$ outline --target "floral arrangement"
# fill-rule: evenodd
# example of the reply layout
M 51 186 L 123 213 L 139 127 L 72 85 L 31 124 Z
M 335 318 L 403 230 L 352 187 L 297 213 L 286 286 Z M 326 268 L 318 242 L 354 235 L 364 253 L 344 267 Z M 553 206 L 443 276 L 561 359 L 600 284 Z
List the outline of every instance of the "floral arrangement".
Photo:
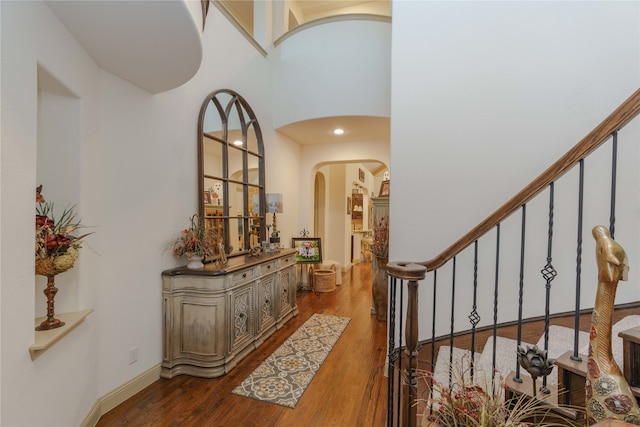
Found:
M 374 256 L 379 257 L 388 257 L 388 248 L 389 238 L 388 225 L 387 221 L 385 217 L 381 217 L 379 221 L 374 224 L 373 231 L 373 235 L 372 252 Z
M 494 371 L 494 380 L 487 379 L 488 386 L 482 387 L 472 381 L 470 373 L 470 363 L 462 361 L 461 365 L 466 367 L 457 369 L 461 372 L 452 373 L 451 385 L 447 387 L 439 383 L 433 376 L 432 372 L 422 372 L 421 376 L 427 383 L 431 390 L 431 397 L 428 401 L 425 410 L 426 423 L 421 424 L 431 427 L 447 427 L 451 426 L 468 427 L 517 427 L 540 426 L 563 426 L 570 425 L 560 414 L 552 413 L 549 407 L 541 404 L 537 399 L 526 396 L 515 397 L 510 400 L 505 400 L 505 393 L 506 385 L 504 379 L 499 371 Z M 481 372 L 476 372 L 476 378 L 484 378 Z M 536 420 L 534 424 L 531 420 Z
M 189 258 L 195 256 L 207 258 L 211 257 L 217 253 L 219 239 L 217 233 L 211 228 L 207 228 L 204 223 L 196 213 L 190 219 L 189 226 L 183 230 L 178 237 L 171 241 L 170 245 L 171 249 L 175 256 L 180 257 L 185 256 Z
M 52 276 L 71 269 L 79 255 L 78 251 L 82 246 L 83 239 L 93 233 L 89 233 L 76 237 L 71 234 L 82 227 L 73 206 L 65 208 L 57 219 L 54 213 L 54 203 L 45 201 L 41 193 L 42 184 L 36 190 L 35 241 L 35 258 L 36 264 L 35 269 L 37 275 Z

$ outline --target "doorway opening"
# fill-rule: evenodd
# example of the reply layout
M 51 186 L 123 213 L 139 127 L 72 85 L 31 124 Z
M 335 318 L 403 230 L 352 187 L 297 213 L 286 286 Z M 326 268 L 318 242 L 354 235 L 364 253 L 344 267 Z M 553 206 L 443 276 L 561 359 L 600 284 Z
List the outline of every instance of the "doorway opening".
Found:
M 350 161 L 319 164 L 316 168 L 314 180 L 314 237 L 322 238 L 323 258 L 333 260 L 339 263 L 344 271 L 349 270 L 352 265 L 370 261 L 366 245 L 371 236 L 372 198 L 379 196 L 377 191 L 389 166 L 379 161 Z

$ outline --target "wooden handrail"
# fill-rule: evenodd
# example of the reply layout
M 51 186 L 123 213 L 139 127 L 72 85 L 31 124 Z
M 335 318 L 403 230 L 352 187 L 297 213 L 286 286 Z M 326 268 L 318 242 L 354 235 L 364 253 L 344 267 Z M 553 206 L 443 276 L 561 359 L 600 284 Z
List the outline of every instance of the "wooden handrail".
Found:
M 429 272 L 439 268 L 521 207 L 576 165 L 580 160 L 584 158 L 605 142 L 613 132 L 617 131 L 623 127 L 640 113 L 640 89 L 638 89 L 612 113 L 584 138 L 550 167 L 498 209 L 484 220 L 437 256 L 427 261 L 417 263 L 425 266 Z

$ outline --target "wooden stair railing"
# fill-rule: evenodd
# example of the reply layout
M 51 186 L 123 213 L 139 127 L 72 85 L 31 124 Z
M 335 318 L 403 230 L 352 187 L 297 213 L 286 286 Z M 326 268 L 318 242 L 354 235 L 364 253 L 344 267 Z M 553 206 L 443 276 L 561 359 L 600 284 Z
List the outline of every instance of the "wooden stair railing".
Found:
M 599 147 L 615 132 L 619 130 L 636 117 L 640 112 L 640 89 L 637 89 L 628 99 L 576 145 L 545 171 L 513 197 L 488 217 L 446 249 L 435 257 L 427 261 L 417 263 L 427 267 L 427 271 L 432 271 L 441 267 L 459 253 L 495 227 L 505 219 L 514 213 L 575 166 L 583 159 Z
M 404 384 L 395 389 L 393 374 L 395 369 L 399 382 L 407 381 L 410 389 L 416 374 L 415 370 L 416 360 L 412 359 L 422 345 L 417 342 L 418 330 L 418 284 L 425 276 L 427 272 L 437 273 L 438 269 L 453 259 L 454 283 L 455 288 L 455 257 L 493 229 L 497 229 L 498 240 L 502 222 L 520 209 L 524 210 L 527 204 L 546 189 L 550 188 L 551 199 L 550 206 L 550 228 L 549 235 L 551 236 L 553 189 L 554 183 L 574 167 L 582 164 L 584 159 L 613 136 L 615 147 L 617 139 L 617 132 L 640 114 L 640 89 L 638 89 L 614 111 L 577 144 L 558 160 L 529 184 L 484 220 L 439 254 L 427 261 L 391 262 L 386 266 L 390 279 L 389 305 L 391 310 L 395 310 L 396 287 L 400 281 L 400 310 L 407 303 L 411 310 L 407 309 L 405 325 L 400 319 L 398 327 L 399 336 L 406 335 L 406 342 L 396 346 L 395 340 L 397 332 L 395 318 L 391 316 L 389 327 L 389 367 L 388 426 L 410 426 L 419 425 L 415 412 L 411 403 L 415 393 L 410 390 L 408 396 L 403 395 L 402 389 L 407 390 Z M 409 301 L 402 301 L 402 284 L 407 280 Z M 405 348 L 406 362 L 402 368 L 403 357 L 399 357 L 399 348 Z M 612 197 L 612 212 L 611 227 L 613 230 L 615 197 L 615 193 Z M 555 272 L 549 262 L 550 275 L 555 276 Z M 578 358 L 577 345 L 572 357 Z M 398 412 L 404 415 L 394 420 Z M 639 369 L 639 362 L 633 365 L 635 369 Z M 471 318 L 475 314 L 475 295 L 474 306 Z M 549 289 L 552 278 L 546 282 Z M 451 347 L 453 344 L 453 329 L 451 335 Z M 435 301 L 436 285 L 433 289 Z M 547 322 L 549 313 L 545 314 Z M 403 402 L 401 410 L 399 402 Z M 472 320 L 473 330 L 475 325 Z

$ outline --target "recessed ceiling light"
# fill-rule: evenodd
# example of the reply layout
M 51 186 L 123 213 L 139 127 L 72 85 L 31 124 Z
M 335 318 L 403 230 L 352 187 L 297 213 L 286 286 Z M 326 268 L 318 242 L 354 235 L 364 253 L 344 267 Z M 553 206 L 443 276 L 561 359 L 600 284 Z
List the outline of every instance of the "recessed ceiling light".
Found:
M 237 140 L 232 143 L 237 146 L 241 146 L 243 145 L 243 141 L 241 140 Z
M 338 128 L 334 130 L 334 134 L 339 135 L 340 135 L 344 134 L 344 130 L 340 128 Z

